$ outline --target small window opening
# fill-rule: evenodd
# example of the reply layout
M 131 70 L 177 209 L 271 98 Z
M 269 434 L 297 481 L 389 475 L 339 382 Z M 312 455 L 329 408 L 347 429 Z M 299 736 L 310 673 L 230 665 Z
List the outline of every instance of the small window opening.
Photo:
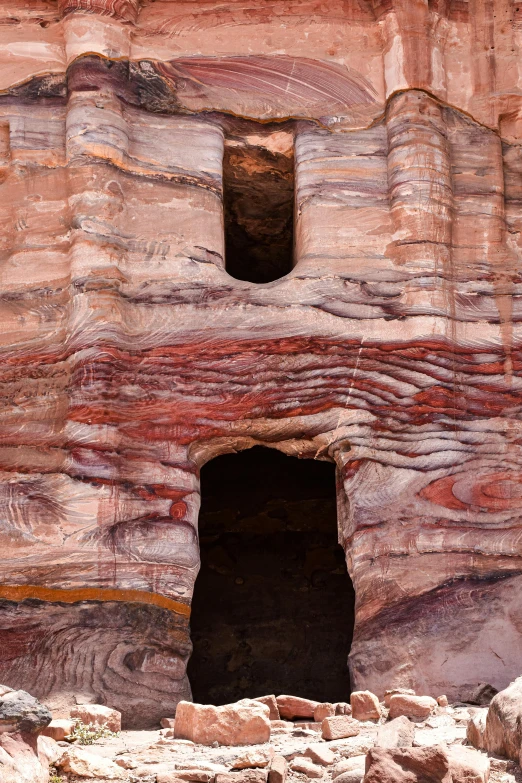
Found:
M 256 447 L 241 453 L 216 457 L 201 470 L 202 503 L 199 521 L 201 564 L 192 602 L 191 629 L 193 652 L 188 667 L 194 702 L 220 704 L 263 695 L 284 693 L 332 702 L 349 700 L 350 684 L 347 660 L 352 638 L 354 621 L 354 590 L 346 568 L 344 552 L 337 539 L 335 468 L 332 463 L 292 458 L 272 449 Z
M 223 173 L 225 237 L 225 264 L 227 272 L 234 278 L 255 283 L 265 283 L 278 279 L 291 271 L 293 263 L 294 227 L 294 162 L 293 133 L 287 129 L 273 129 L 257 123 L 255 128 L 242 133 L 228 134 L 225 141 Z

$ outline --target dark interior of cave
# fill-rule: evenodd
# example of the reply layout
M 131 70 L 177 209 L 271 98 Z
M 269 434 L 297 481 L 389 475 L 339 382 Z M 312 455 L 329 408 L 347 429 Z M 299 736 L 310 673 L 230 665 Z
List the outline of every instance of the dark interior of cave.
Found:
M 201 563 L 192 605 L 191 632 L 194 649 L 188 668 L 194 702 L 221 704 L 272 693 L 287 693 L 323 701 L 343 701 L 349 698 L 350 684 L 347 663 L 354 623 L 354 590 L 346 569 L 343 550 L 337 542 L 335 471 L 333 463 L 291 458 L 273 449 L 256 447 L 241 453 L 219 456 L 205 465 L 201 471 L 202 505 L 199 519 Z
M 278 279 L 291 271 L 293 265 L 294 217 L 294 160 L 292 135 L 279 129 L 272 132 L 269 128 L 259 125 L 249 132 L 240 129 L 226 138 L 223 168 L 224 209 L 225 229 L 225 264 L 227 272 L 234 278 L 255 283 L 265 283 Z

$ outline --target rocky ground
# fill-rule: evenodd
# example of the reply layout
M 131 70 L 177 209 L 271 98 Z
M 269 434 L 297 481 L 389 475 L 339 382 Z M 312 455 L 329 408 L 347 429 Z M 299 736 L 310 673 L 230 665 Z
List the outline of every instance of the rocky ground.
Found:
M 222 740 L 237 741 L 243 730 L 254 742 L 266 728 L 255 717 L 242 723 L 251 704 L 246 701 L 220 708 L 187 705 L 185 712 L 178 707 L 178 721 L 165 719 L 166 728 L 155 731 L 122 731 L 86 746 L 63 740 L 48 743 L 55 754 L 52 783 L 70 783 L 93 778 L 102 781 L 118 779 L 134 783 L 273 783 L 307 783 L 311 780 L 342 783 L 389 783 L 413 781 L 456 783 L 522 783 L 522 772 L 516 761 L 472 747 L 469 737 L 478 745 L 483 744 L 487 707 L 462 704 L 447 705 L 444 696 L 438 700 L 406 694 L 387 698 L 382 704 L 371 694 L 364 692 L 357 705 L 357 694 L 352 704 L 320 705 L 291 697 L 266 697 L 271 719 L 265 741 L 232 746 L 223 744 Z M 306 711 L 306 703 L 320 720 L 298 718 L 287 720 L 295 701 L 297 708 L 292 711 Z M 397 754 L 416 759 L 422 770 L 411 771 L 408 765 L 397 767 Z M 68 730 L 67 722 L 54 721 L 46 733 Z M 104 710 L 110 724 L 110 710 L 93 706 L 93 720 L 97 721 L 96 710 Z M 274 716 L 282 704 L 286 713 L 284 720 Z M 190 733 L 207 744 L 181 737 Z M 220 735 L 222 743 L 211 739 Z M 258 705 L 261 714 L 267 707 Z M 372 764 L 366 762 L 374 753 Z
M 522 747 L 522 677 L 501 692 L 493 696 L 489 685 L 478 691 L 477 704 L 448 704 L 444 696 L 435 699 L 408 691 L 388 691 L 382 703 L 370 691 L 352 693 L 350 703 L 323 704 L 292 696 L 269 696 L 218 707 L 181 702 L 174 718 L 164 718 L 161 730 L 121 731 L 121 713 L 101 705 L 77 705 L 67 717 L 52 718 L 48 709 L 27 693 L 0 686 L 0 780 L 4 783 L 80 783 L 88 780 L 139 783 L 325 783 L 501 783 L 522 783 L 522 771 L 519 764 Z

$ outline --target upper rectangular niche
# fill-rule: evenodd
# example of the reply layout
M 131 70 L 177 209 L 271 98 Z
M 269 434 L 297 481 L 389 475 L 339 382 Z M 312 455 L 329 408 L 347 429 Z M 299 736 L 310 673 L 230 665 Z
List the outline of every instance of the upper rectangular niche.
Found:
M 267 283 L 282 277 L 292 270 L 293 262 L 294 228 L 294 140 L 292 129 L 249 122 L 226 134 L 223 168 L 225 238 L 225 264 L 227 272 L 234 278 L 255 283 Z

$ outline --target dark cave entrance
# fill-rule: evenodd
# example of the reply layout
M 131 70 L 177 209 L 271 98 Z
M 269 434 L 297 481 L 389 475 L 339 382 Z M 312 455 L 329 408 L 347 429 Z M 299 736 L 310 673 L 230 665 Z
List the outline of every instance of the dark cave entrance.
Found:
M 281 128 L 275 130 L 261 124 L 244 124 L 230 131 L 226 136 L 223 166 L 224 217 L 225 227 L 225 264 L 227 272 L 234 278 L 255 283 L 265 283 L 278 279 L 291 271 L 293 263 L 294 225 L 294 162 L 293 133 Z
M 191 632 L 194 649 L 188 668 L 194 702 L 219 704 L 272 693 L 288 693 L 323 701 L 347 701 L 350 691 L 347 658 L 352 638 L 354 618 L 354 590 L 346 569 L 344 552 L 337 542 L 335 467 L 330 463 L 292 458 L 272 449 L 256 447 L 242 453 L 219 456 L 205 465 L 201 472 L 202 504 L 199 520 L 201 567 L 196 583 L 192 607 Z

